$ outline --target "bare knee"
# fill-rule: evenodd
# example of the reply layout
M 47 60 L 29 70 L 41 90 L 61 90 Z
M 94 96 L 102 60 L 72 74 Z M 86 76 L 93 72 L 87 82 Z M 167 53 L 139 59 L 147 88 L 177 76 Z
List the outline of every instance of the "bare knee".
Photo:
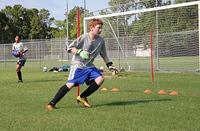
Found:
M 16 68 L 16 72 L 19 72 L 21 70 L 18 68 Z
M 102 85 L 104 81 L 104 77 L 102 76 L 100 76 L 96 78 L 95 81 L 97 84 L 97 85 L 101 86 Z
M 66 83 L 66 86 L 70 89 L 71 89 L 76 85 L 73 83 Z
M 21 68 L 20 64 L 19 66 L 18 64 L 16 67 L 16 72 L 20 72 Z

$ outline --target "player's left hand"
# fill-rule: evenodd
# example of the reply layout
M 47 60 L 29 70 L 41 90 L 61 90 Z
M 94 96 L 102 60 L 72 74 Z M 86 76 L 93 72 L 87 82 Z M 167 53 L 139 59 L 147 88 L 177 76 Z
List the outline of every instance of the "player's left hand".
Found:
M 110 71 L 115 73 L 115 74 L 119 72 L 117 68 L 111 64 L 114 64 L 111 62 L 109 62 L 106 64 L 108 68 Z
M 21 53 L 25 53 L 29 50 L 27 49 L 29 48 L 25 47 L 23 52 Z
M 110 71 L 115 73 L 116 75 L 118 73 L 118 69 L 117 68 L 113 66 L 109 66 L 109 68 L 108 68 Z

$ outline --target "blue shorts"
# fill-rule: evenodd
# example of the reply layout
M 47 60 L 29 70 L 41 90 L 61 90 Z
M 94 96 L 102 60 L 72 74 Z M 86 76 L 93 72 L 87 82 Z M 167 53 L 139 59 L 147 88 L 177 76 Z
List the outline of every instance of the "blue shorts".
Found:
M 97 77 L 102 76 L 101 72 L 95 67 L 83 68 L 71 67 L 70 72 L 68 79 L 68 83 L 74 83 L 75 85 L 80 84 L 84 84 L 84 81 L 87 85 L 89 84 L 91 84 L 89 83 L 97 78 Z

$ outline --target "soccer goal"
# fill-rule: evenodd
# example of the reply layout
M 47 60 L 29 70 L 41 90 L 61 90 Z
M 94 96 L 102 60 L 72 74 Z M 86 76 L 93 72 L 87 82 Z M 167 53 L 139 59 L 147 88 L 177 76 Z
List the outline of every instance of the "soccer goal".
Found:
M 155 70 L 162 71 L 176 71 L 180 72 L 193 71 L 198 71 L 200 68 L 200 59 L 199 55 L 200 39 L 199 29 L 200 21 L 200 1 L 190 2 L 159 7 L 151 8 L 146 8 L 144 7 L 141 9 L 124 12 L 114 13 L 104 15 L 103 13 L 96 16 L 84 17 L 84 32 L 88 32 L 88 20 L 95 18 L 100 18 L 104 23 L 102 35 L 105 39 L 109 57 L 116 63 L 118 64 L 119 68 L 123 68 L 127 70 L 140 70 L 151 71 L 151 61 L 150 63 L 151 53 L 153 56 L 153 66 Z M 151 52 L 150 43 L 152 43 L 152 54 Z

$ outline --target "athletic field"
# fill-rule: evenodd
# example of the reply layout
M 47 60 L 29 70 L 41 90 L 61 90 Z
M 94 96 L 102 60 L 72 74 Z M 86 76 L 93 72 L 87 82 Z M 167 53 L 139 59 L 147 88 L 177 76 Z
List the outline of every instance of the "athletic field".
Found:
M 44 109 L 46 105 L 55 94 L 60 87 L 64 84 L 68 77 L 68 73 L 43 72 L 36 68 L 24 67 L 22 70 L 24 79 L 24 83 L 20 84 L 16 83 L 17 79 L 15 72 L 15 65 L 13 64 L 13 68 L 5 68 L 4 70 L 0 70 L 0 95 L 1 99 L 0 118 L 0 130 L 3 131 L 70 131 L 134 131 L 196 131 L 200 130 L 200 121 L 199 117 L 200 111 L 200 97 L 199 92 L 200 78 L 199 74 L 181 73 L 155 73 L 155 84 L 151 83 L 150 73 L 142 72 L 120 73 L 119 76 L 111 76 L 111 73 L 105 71 L 105 83 L 101 86 L 109 89 L 110 90 L 114 87 L 119 88 L 120 92 L 113 93 L 109 91 L 103 93 L 99 90 L 90 96 L 89 100 L 92 105 L 92 108 L 84 108 L 76 103 L 76 88 L 73 88 L 57 105 L 58 109 L 49 112 Z M 160 90 L 165 90 L 169 92 L 174 90 L 178 92 L 178 96 L 162 95 L 156 94 Z M 146 88 L 153 90 L 153 93 L 148 95 L 143 93 Z M 81 86 L 81 90 L 87 89 L 85 85 Z M 12 66 L 9 63 L 8 66 Z

